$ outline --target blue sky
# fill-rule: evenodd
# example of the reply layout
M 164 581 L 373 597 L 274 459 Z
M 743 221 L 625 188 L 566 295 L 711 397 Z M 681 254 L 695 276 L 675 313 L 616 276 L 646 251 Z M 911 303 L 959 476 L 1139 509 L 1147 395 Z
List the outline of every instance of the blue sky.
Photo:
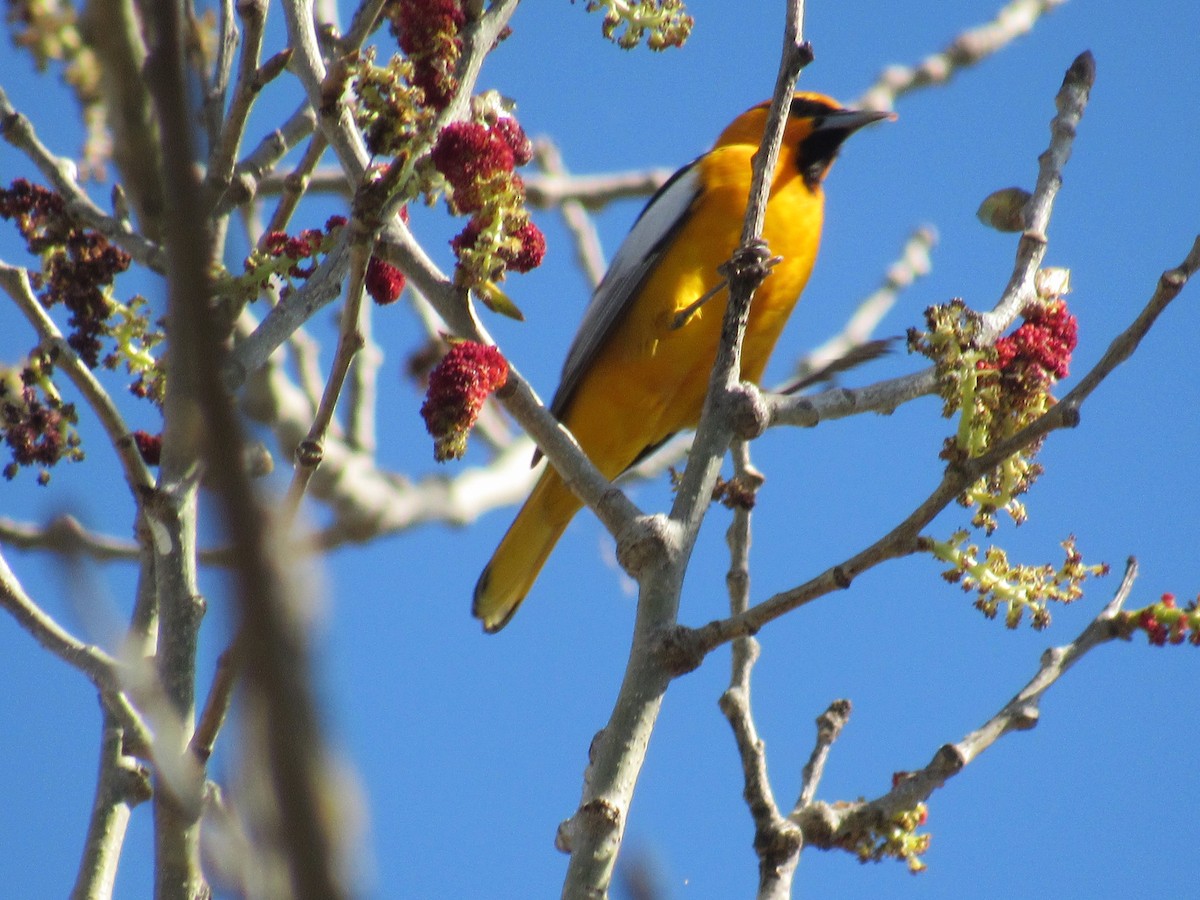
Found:
M 502 509 L 465 528 L 428 527 L 336 553 L 322 570 L 323 617 L 316 636 L 318 690 L 332 743 L 355 775 L 367 809 L 359 886 L 364 897 L 554 897 L 566 865 L 552 838 L 578 801 L 588 742 L 607 719 L 625 661 L 635 608 L 601 526 L 587 513 L 574 521 L 521 612 L 501 636 L 485 637 L 468 614 L 471 586 L 513 513 Z M 1180 1 L 1140 11 L 1107 0 L 1067 3 L 1008 49 L 944 86 L 901 100 L 898 120 L 853 137 L 830 177 L 822 257 L 767 376 L 782 379 L 791 360 L 838 330 L 858 299 L 872 290 L 914 226 L 932 223 L 940 233 L 931 275 L 902 296 L 880 334 L 902 334 L 928 305 L 959 296 L 981 310 L 996 302 L 1011 271 L 1016 238 L 985 229 L 974 218 L 979 200 L 998 187 L 1032 185 L 1063 72 L 1082 49 L 1094 51 L 1098 76 L 1050 226 L 1047 265 L 1070 267 L 1081 338 L 1068 388 L 1142 308 L 1162 271 L 1181 262 L 1200 228 L 1200 74 L 1194 53 L 1200 8 Z M 863 867 L 844 854 L 805 853 L 798 888 L 812 897 L 1185 896 L 1196 890 L 1190 855 L 1200 781 L 1189 752 L 1200 738 L 1195 700 L 1199 660 L 1190 648 L 1151 649 L 1138 639 L 1098 649 L 1049 692 L 1036 730 L 1004 739 L 930 800 L 928 872 L 914 878 L 897 862 Z M 836 697 L 852 699 L 855 714 L 834 749 L 818 796 L 831 801 L 883 794 L 894 771 L 916 768 L 992 716 L 1031 676 L 1045 647 L 1070 641 L 1113 595 L 1118 576 L 1097 581 L 1042 634 L 985 621 L 926 557 L 885 566 L 765 630 L 752 695 L 777 798 L 790 805 L 813 742 L 813 719 Z M 599 38 L 599 19 L 563 2 L 523 5 L 479 82 L 513 97 L 526 130 L 555 137 L 567 166 L 579 173 L 681 165 L 703 151 L 729 119 L 771 93 L 783 19 L 782 3 L 694 4 L 695 34 L 683 51 L 622 53 Z M 1131 606 L 1200 592 L 1197 379 L 1195 356 L 1200 285 L 1191 285 L 1128 361 L 1086 403 L 1079 428 L 1051 436 L 1040 456 L 1047 472 L 1026 500 L 1031 519 L 1018 530 L 1005 523 L 994 538 L 1023 562 L 1059 561 L 1059 541 L 1073 532 L 1086 559 L 1121 566 L 1132 553 L 1142 565 Z M 755 513 L 752 598 L 789 588 L 874 540 L 923 499 L 941 474 L 936 455 L 950 426 L 929 398 L 894 413 L 768 433 L 752 450 L 768 480 Z M 0 883 L 6 896 L 62 896 L 70 889 L 90 806 L 100 720 L 92 689 L 8 620 L 0 619 L 3 809 L 0 813 Z M 715 704 L 728 679 L 728 652 L 718 652 L 670 688 L 630 815 L 626 856 L 650 861 L 668 898 L 750 896 L 757 872 L 733 739 Z M 912 64 L 994 13 L 998 4 L 973 0 L 952 4 L 808 3 L 806 32 L 818 55 L 800 85 L 850 101 L 889 63 Z M 527 323 L 487 322 L 494 335 L 543 396 L 548 396 L 588 294 L 565 231 L 552 215 L 540 215 L 550 252 L 543 268 L 509 283 Z M 99 440 L 85 463 L 56 472 L 51 487 L 39 490 L 28 475 L 0 487 L 0 515 L 37 522 L 70 508 L 93 528 L 128 536 L 132 509 Z M 375 319 L 386 356 L 380 390 L 381 465 L 418 477 L 436 470 L 415 390 L 399 376 L 420 325 L 398 306 Z M 31 594 L 78 632 L 105 641 L 104 616 L 126 610 L 134 572 L 125 566 L 88 567 L 85 579 L 64 577 L 52 557 L 2 549 Z M 727 512 L 716 508 L 704 527 L 684 592 L 682 621 L 697 625 L 723 614 Z M 6 49 L 2 86 L 57 153 L 78 147 L 65 99 L 31 78 L 27 60 Z M 151 822 L 148 807 L 135 813 L 117 895 L 148 896 Z M 224 580 L 210 575 L 201 668 L 207 673 L 228 636 Z M 414 230 L 445 269 L 453 227 L 439 210 L 414 216 Z M 0 308 L 0 362 L 16 361 L 33 342 L 22 320 Z M 627 200 L 597 217 L 606 251 L 614 250 L 641 205 Z M 918 369 L 922 362 L 900 351 L 846 379 L 856 385 Z M 295 107 L 299 89 L 285 80 L 269 90 L 250 130 Z M 630 488 L 643 510 L 664 510 L 670 499 L 663 479 Z M 0 181 L 30 173 L 8 145 L 0 147 Z M 23 259 L 10 227 L 0 228 L 0 259 Z M 943 538 L 965 521 L 955 508 L 929 528 Z M 296 223 L 319 226 L 331 210 L 322 202 Z M 131 406 L 134 423 L 154 430 L 153 418 Z M 280 40 L 283 17 L 273 8 L 270 34 Z M 214 774 L 227 774 L 230 761 L 219 749 Z M 486 460 L 478 450 L 450 472 Z

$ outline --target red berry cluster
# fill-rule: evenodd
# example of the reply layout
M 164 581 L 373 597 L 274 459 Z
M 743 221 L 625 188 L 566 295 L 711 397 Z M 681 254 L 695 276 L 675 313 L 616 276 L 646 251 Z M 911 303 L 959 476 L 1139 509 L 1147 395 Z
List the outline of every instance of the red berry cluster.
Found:
M 514 169 L 531 161 L 533 151 L 532 144 L 517 121 L 509 116 L 493 116 L 489 122 L 455 122 L 443 129 L 431 153 L 431 161 L 450 187 L 449 201 L 453 211 L 472 215 L 465 229 L 450 242 L 458 260 L 457 281 L 467 287 L 503 279 L 506 269 L 525 273 L 541 264 L 545 254 L 545 238 L 524 209 L 524 184 Z
M 0 218 L 14 220 L 30 251 L 43 259 L 43 274 L 34 277 L 35 285 L 43 289 L 38 297 L 48 309 L 61 301 L 70 312 L 68 342 L 90 368 L 99 365 L 100 338 L 107 334 L 106 321 L 113 308 L 102 288 L 112 285 L 115 276 L 128 269 L 131 259 L 128 254 L 111 244 L 101 235 L 78 225 L 67 212 L 65 200 L 56 193 L 19 178 L 6 189 L 0 189 Z
M 1054 382 L 1067 376 L 1072 354 L 1077 345 L 1078 335 L 1077 319 L 1068 309 L 1065 301 L 1056 300 L 1050 303 L 1033 305 L 1023 313 L 1024 323 L 1011 334 L 997 340 L 995 346 L 997 357 L 995 362 L 980 363 L 980 368 L 999 370 L 1007 387 L 1025 395 L 1043 392 Z
M 1129 638 L 1135 630 L 1144 630 L 1151 646 L 1180 645 L 1185 641 L 1200 648 L 1200 610 L 1196 600 L 1181 608 L 1177 606 L 1175 594 L 1164 593 L 1160 601 L 1141 610 L 1122 613 L 1115 623 L 1125 638 Z
M 392 0 L 385 8 L 390 30 L 403 51 L 413 64 L 412 85 L 423 90 L 425 106 L 444 109 L 450 101 L 458 84 L 455 71 L 462 49 L 462 41 L 459 34 L 466 22 L 466 15 L 461 0 Z
M 20 372 L 19 378 L 7 377 L 0 380 L 0 433 L 11 454 L 11 462 L 4 467 L 3 476 L 12 481 L 21 467 L 42 466 L 38 482 L 45 485 L 49 480 L 47 468 L 64 459 L 76 461 L 84 457 L 74 428 L 77 418 L 74 405 L 63 403 L 53 396 L 43 398 L 35 386 L 40 377 L 32 367 Z M 42 374 L 49 375 L 48 367 L 43 367 Z
M 508 375 L 508 363 L 496 347 L 470 341 L 454 343 L 430 374 L 426 397 L 421 409 L 427 430 L 435 440 L 435 458 L 440 462 L 461 458 L 465 454 L 467 438 L 488 396 L 505 385 Z

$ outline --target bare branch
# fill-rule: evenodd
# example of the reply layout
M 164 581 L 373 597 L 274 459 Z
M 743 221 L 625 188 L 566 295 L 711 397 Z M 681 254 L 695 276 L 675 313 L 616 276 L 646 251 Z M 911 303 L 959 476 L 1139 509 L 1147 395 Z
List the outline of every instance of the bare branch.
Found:
M 928 798 L 1004 735 L 1033 728 L 1038 723 L 1040 699 L 1073 665 L 1094 649 L 1120 636 L 1114 621 L 1130 591 L 1137 572 L 1136 562 L 1130 558 L 1123 580 L 1113 599 L 1074 641 L 1064 646 L 1049 649 L 1043 655 L 1040 667 L 1028 684 L 991 719 L 957 743 L 943 745 L 925 768 L 903 774 L 891 791 L 875 800 L 833 804 L 817 802 L 797 808 L 790 817 L 802 829 L 806 845 L 825 849 L 842 848 L 855 845 L 858 838 L 885 827 L 896 814 L 911 809 Z
M 108 900 L 112 895 L 127 826 L 133 807 L 151 798 L 150 772 L 125 753 L 124 730 L 112 712 L 104 709 L 97 784 L 82 857 L 70 900 Z
M 771 790 L 764 743 L 757 733 L 751 710 L 750 688 L 752 668 L 760 653 L 760 647 L 754 637 L 741 637 L 733 643 L 730 682 L 718 704 L 732 728 L 743 770 L 744 796 L 755 825 L 754 847 L 759 859 L 759 898 L 790 898 L 794 872 L 799 860 L 801 841 L 800 831 L 781 815 Z M 730 567 L 726 577 L 731 613 L 735 615 L 748 609 L 750 580 L 749 559 L 751 514 L 755 493 L 764 478 L 750 464 L 748 446 L 745 441 L 736 441 L 733 448 L 735 474 L 725 491 L 726 502 L 733 507 L 734 515 L 726 535 L 730 551 Z
M 788 4 L 781 62 L 761 146 L 755 159 L 753 182 L 745 216 L 742 243 L 727 273 L 731 287 L 722 327 L 720 344 L 689 463 L 668 520 L 657 517 L 641 522 L 639 530 L 618 536 L 618 553 L 629 571 L 639 573 L 640 591 L 633 643 L 622 686 L 609 722 L 594 742 L 580 804 L 574 815 L 559 827 L 557 845 L 571 854 L 563 892 L 564 898 L 594 897 L 606 893 L 623 836 L 628 808 L 664 693 L 674 674 L 656 636 L 676 622 L 683 570 L 701 520 L 711 498 L 719 467 L 732 436 L 728 402 L 740 380 L 740 349 L 751 298 L 764 273 L 760 236 L 770 184 L 782 140 L 786 110 L 798 72 L 811 57 L 811 48 L 802 41 L 803 1 L 793 0 Z
M 853 105 L 867 109 L 892 110 L 899 97 L 920 88 L 948 83 L 960 70 L 976 65 L 1030 31 L 1041 16 L 1063 4 L 1067 0 L 1013 0 L 1000 10 L 992 21 L 961 33 L 943 50 L 928 57 L 915 67 L 893 66 L 886 69 L 877 80 Z
M 133 231 L 129 223 L 105 214 L 77 183 L 77 170 L 73 161 L 55 156 L 38 138 L 29 120 L 12 106 L 5 92 L 0 87 L 0 135 L 15 148 L 25 154 L 62 197 L 67 201 L 69 211 L 81 221 L 127 252 L 137 261 L 157 272 L 163 271 L 164 261 L 161 250 L 156 244 Z
M 364 344 L 364 338 L 359 328 L 359 320 L 364 290 L 364 280 L 370 254 L 370 235 L 359 227 L 356 216 L 348 228 L 355 233 L 351 247 L 351 277 L 341 321 L 338 343 L 332 367 L 313 421 L 306 437 L 297 448 L 295 471 L 284 502 L 282 522 L 289 523 L 293 520 L 307 486 L 323 455 L 323 444 L 348 372 L 354 357 Z
M 800 810 L 813 802 L 832 746 L 848 722 L 852 707 L 850 701 L 845 699 L 839 699 L 832 702 L 825 712 L 817 718 L 817 740 L 809 760 L 803 768 L 801 789 L 793 812 Z

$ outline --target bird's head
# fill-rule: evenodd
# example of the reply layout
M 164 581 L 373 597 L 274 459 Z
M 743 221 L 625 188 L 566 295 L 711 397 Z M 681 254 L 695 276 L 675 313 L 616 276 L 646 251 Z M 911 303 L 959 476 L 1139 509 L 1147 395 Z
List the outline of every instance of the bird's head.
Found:
M 784 137 L 785 147 L 791 148 L 794 161 L 808 187 L 815 190 L 821 183 L 844 141 L 857 130 L 876 121 L 896 119 L 895 113 L 876 111 L 846 109 L 829 96 L 808 92 L 797 92 L 792 96 Z M 743 113 L 728 126 L 718 139 L 716 147 L 740 143 L 756 145 L 761 143 L 769 110 L 769 102 L 764 102 Z

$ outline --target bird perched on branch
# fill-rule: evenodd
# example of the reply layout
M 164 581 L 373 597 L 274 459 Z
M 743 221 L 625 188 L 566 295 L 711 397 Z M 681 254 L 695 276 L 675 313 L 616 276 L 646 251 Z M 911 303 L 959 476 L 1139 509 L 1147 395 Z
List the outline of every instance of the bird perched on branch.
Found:
M 764 134 L 769 104 L 763 103 L 739 115 L 721 134 L 711 150 L 673 175 L 648 203 L 617 252 L 591 300 L 565 362 L 551 411 L 571 432 L 603 476 L 613 479 L 682 430 L 696 427 L 716 354 L 728 294 L 717 271 L 739 245 L 752 177 L 752 164 Z M 892 114 L 845 109 L 823 94 L 797 93 L 792 97 L 782 147 L 771 186 L 763 234 L 772 254 L 781 258 L 754 296 L 742 350 L 742 378 L 756 383 L 814 265 L 823 225 L 823 181 L 842 143 L 855 131 Z M 556 543 L 581 504 L 549 464 L 478 580 L 472 611 L 489 633 L 504 628 L 522 602 Z

